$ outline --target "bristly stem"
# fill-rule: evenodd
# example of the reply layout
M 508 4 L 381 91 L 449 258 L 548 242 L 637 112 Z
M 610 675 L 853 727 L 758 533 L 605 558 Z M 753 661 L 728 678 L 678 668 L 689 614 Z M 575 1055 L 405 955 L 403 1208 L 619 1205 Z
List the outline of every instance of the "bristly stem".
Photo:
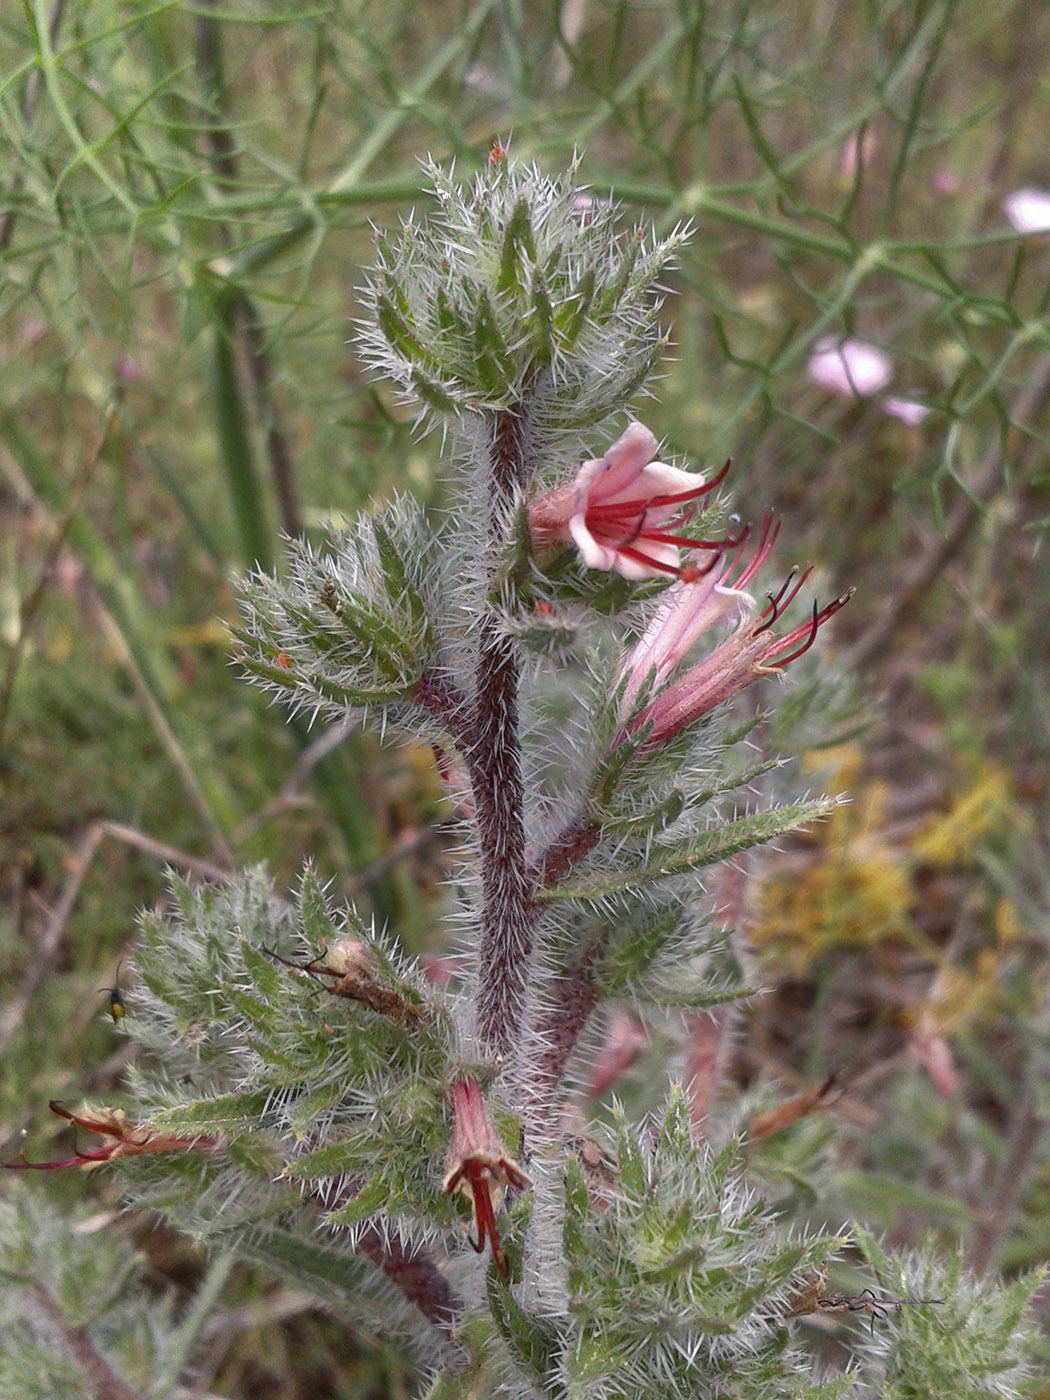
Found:
M 575 961 L 560 981 L 554 998 L 537 1027 L 536 1042 L 542 1047 L 530 1068 L 530 1084 L 534 1098 L 533 1116 L 550 1114 L 556 1106 L 558 1090 L 568 1061 L 586 1024 L 599 999 L 594 974 L 603 939 L 599 936 L 590 939 L 578 952 Z
M 81 1374 L 98 1400 L 142 1400 L 142 1394 L 128 1385 L 112 1368 L 97 1348 L 86 1327 L 72 1323 L 53 1295 L 37 1280 L 26 1285 L 39 1313 L 50 1323 L 72 1357 Z
M 406 1299 L 411 1303 L 436 1327 L 450 1339 L 454 1339 L 456 1321 L 463 1310 L 463 1304 L 441 1272 L 421 1247 L 407 1244 L 395 1230 L 381 1231 L 376 1226 L 369 1226 L 358 1236 L 357 1249 L 367 1257 L 395 1284 Z
M 498 626 L 491 600 L 481 620 L 475 677 L 475 740 L 467 756 L 474 796 L 481 865 L 481 895 L 479 965 L 476 1009 L 479 1035 L 487 1050 L 504 1054 L 515 1040 L 524 1005 L 534 926 L 526 865 L 523 782 L 519 732 L 520 666 L 512 646 Z M 490 447 L 491 489 L 489 504 L 490 555 L 494 556 L 501 546 L 505 516 L 526 476 L 525 427 L 521 412 L 510 408 L 496 414 Z

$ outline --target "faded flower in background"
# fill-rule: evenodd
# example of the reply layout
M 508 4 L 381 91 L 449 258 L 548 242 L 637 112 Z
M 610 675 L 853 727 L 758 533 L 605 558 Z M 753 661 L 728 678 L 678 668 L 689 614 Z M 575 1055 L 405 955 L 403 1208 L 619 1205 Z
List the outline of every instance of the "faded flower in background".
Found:
M 849 398 L 869 397 L 886 388 L 892 379 L 893 371 L 891 358 L 877 346 L 859 339 L 849 338 L 842 340 L 827 336 L 817 340 L 807 365 L 808 375 L 817 385 L 830 393 Z
M 1014 229 L 1023 234 L 1043 234 L 1050 233 L 1050 192 L 1034 187 L 1023 187 L 1008 194 L 1002 201 L 1003 212 Z
M 929 405 L 916 398 L 887 396 L 881 402 L 881 407 L 886 414 L 895 418 L 909 426 L 917 426 L 923 422 L 930 413 Z

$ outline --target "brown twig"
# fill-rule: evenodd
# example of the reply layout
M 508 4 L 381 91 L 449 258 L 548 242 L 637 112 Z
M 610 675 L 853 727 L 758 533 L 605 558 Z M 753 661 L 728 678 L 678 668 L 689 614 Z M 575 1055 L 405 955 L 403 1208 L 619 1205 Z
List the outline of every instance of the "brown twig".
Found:
M 94 1392 L 96 1400 L 142 1400 L 140 1393 L 129 1386 L 116 1374 L 96 1348 L 86 1328 L 73 1325 L 49 1291 L 38 1280 L 28 1284 L 28 1291 L 39 1310 L 54 1327 Z

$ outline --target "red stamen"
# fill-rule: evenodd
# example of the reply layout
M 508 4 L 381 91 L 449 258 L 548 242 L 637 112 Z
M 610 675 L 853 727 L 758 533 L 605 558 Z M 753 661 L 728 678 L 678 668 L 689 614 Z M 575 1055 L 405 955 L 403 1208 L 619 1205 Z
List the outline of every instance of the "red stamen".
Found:
M 790 571 L 777 595 L 767 594 L 770 603 L 758 616 L 766 620 L 754 632 L 755 636 L 771 627 L 795 599 L 812 570 L 811 565 L 800 573 L 797 566 Z
M 474 1202 L 475 1219 L 478 1232 L 478 1242 L 473 1246 L 478 1253 L 482 1252 L 487 1238 L 491 1244 L 493 1259 L 502 1278 L 508 1278 L 508 1268 L 498 1234 L 488 1181 L 479 1177 L 470 1181 Z
M 119 1138 L 123 1137 L 123 1131 L 119 1128 L 101 1121 L 90 1120 L 78 1116 L 66 1109 L 60 1101 L 52 1100 L 49 1103 L 49 1109 L 57 1115 L 76 1125 L 98 1134 L 111 1136 Z
M 72 1157 L 60 1160 L 37 1163 L 32 1163 L 24 1159 L 16 1162 L 7 1162 L 0 1164 L 6 1170 L 27 1170 L 48 1171 L 78 1165 L 81 1157 L 77 1154 Z
M 786 656 L 779 656 L 775 649 L 768 658 L 778 667 L 784 667 L 800 657 L 812 646 L 821 625 L 845 606 L 855 591 L 851 588 L 818 611 L 816 602 L 810 622 L 801 626 L 785 636 L 779 643 L 780 647 L 789 646 L 801 638 L 802 644 Z
M 624 545 L 616 546 L 618 553 L 641 564 L 646 567 L 659 570 L 673 576 L 677 576 L 680 571 L 678 566 L 664 563 L 650 557 L 642 551 Z
M 659 531 L 645 529 L 644 522 L 638 534 L 647 541 L 670 544 L 685 549 L 694 549 L 709 550 L 721 552 L 728 548 L 732 548 L 741 542 L 730 537 L 710 541 Z
M 742 568 L 736 579 L 731 579 L 728 570 L 724 582 L 725 587 L 741 590 L 750 582 L 765 561 L 772 549 L 780 530 L 781 521 L 775 521 L 771 512 L 767 511 L 763 516 L 762 529 L 758 545 L 752 557 Z M 734 568 L 739 562 L 739 557 L 729 567 Z
M 467 1237 L 475 1252 L 482 1253 L 487 1242 L 491 1243 L 493 1258 L 502 1277 L 508 1278 L 508 1270 L 496 1224 L 487 1169 L 477 1161 L 464 1162 L 462 1169 L 447 1181 L 445 1191 L 454 1190 L 465 1179 L 471 1195 L 477 1239 Z
M 647 503 L 648 506 L 661 506 L 696 499 L 709 493 L 724 481 L 729 472 L 732 458 L 726 460 L 725 464 L 718 474 L 709 481 L 694 489 L 687 492 L 656 497 Z
M 654 496 L 645 500 L 633 499 L 589 505 L 585 511 L 585 518 L 589 527 L 594 522 L 627 518 L 651 509 L 679 505 L 684 506 L 689 502 L 694 502 L 709 493 L 725 479 L 732 461 L 728 460 L 716 477 L 695 488 L 685 491 Z

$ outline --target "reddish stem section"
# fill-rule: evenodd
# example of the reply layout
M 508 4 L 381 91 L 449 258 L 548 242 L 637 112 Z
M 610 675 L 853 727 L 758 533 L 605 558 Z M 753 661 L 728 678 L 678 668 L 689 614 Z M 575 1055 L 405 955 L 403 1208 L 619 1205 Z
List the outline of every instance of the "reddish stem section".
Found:
M 472 744 L 466 754 L 476 807 L 476 827 L 481 859 L 481 892 L 479 966 L 477 998 L 478 1031 L 485 1047 L 495 1054 L 505 1054 L 516 1039 L 524 1006 L 533 936 L 533 914 L 526 869 L 523 784 L 519 732 L 519 665 L 510 642 L 500 632 L 492 612 L 486 612 L 479 626 Z M 526 477 L 524 427 L 520 414 L 508 409 L 496 415 L 490 454 L 492 477 L 489 528 L 493 556 L 501 548 L 504 515 Z
M 68 1352 L 73 1358 L 98 1400 L 142 1400 L 140 1393 L 129 1386 L 112 1369 L 96 1347 L 86 1328 L 72 1324 L 58 1303 L 46 1288 L 36 1280 L 27 1285 L 38 1309 L 54 1327 Z
M 575 964 L 560 984 L 556 1001 L 550 1006 L 537 1029 L 539 1042 L 545 1047 L 536 1061 L 534 1089 L 544 1111 L 553 1109 L 566 1065 L 587 1022 L 598 1001 L 598 994 L 592 977 L 601 946 L 601 937 L 596 937 L 580 951 Z
M 357 1248 L 377 1266 L 395 1285 L 406 1299 L 416 1307 L 430 1323 L 450 1337 L 454 1334 L 454 1323 L 463 1310 L 463 1304 L 428 1254 L 418 1247 L 406 1245 L 396 1233 L 387 1232 L 386 1237 L 375 1227 L 369 1227 L 358 1237 Z

